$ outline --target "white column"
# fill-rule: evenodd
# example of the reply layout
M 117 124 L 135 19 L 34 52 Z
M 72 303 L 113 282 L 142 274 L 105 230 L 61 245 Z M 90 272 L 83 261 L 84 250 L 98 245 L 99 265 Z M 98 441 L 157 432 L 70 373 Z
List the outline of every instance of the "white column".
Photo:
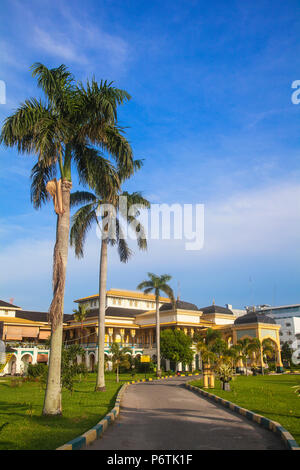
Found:
M 38 349 L 39 348 L 35 347 L 34 346 L 33 351 L 32 364 L 36 364 L 37 362 Z
M 85 354 L 85 365 L 87 369 L 89 366 L 89 358 L 88 351 L 86 351 Z

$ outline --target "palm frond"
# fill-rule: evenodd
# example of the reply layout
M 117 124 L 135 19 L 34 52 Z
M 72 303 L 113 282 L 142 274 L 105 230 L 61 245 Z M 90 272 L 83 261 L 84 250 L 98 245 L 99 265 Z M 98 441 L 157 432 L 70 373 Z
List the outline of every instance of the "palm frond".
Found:
M 115 192 L 119 186 L 119 181 L 117 173 L 112 164 L 96 149 L 89 146 L 77 143 L 73 145 L 73 156 L 78 172 L 80 183 L 87 185 L 92 189 L 96 191 L 98 195 L 105 197 Z
M 133 253 L 131 249 L 129 247 L 126 241 L 118 218 L 116 218 L 116 235 L 118 246 L 118 252 L 120 259 L 121 262 L 125 263 L 129 260 Z
M 153 289 L 153 285 L 151 281 L 142 281 L 139 285 L 138 283 L 137 289 L 139 290 L 143 290 L 149 288 L 152 290 Z
M 70 245 L 75 247 L 75 253 L 77 257 L 82 257 L 84 253 L 84 245 L 87 234 L 91 227 L 94 222 L 97 223 L 97 219 L 94 202 L 81 207 L 73 216 L 72 219 L 72 224 L 70 234 Z
M 98 202 L 96 197 L 93 193 L 85 191 L 77 191 L 70 194 L 70 203 L 71 207 L 73 207 L 77 205 L 90 203 L 94 202 L 94 203 Z
M 116 126 L 107 125 L 104 130 L 105 134 L 105 139 L 103 139 L 99 142 L 96 140 L 91 139 L 94 144 L 98 144 L 103 150 L 108 152 L 116 161 L 123 169 L 122 172 L 126 178 L 133 174 L 134 170 L 133 158 L 133 154 L 132 149 L 130 144 L 124 136 L 121 128 Z
M 67 69 L 67 67 L 63 64 L 56 68 L 49 69 L 44 65 L 37 62 L 31 66 L 33 77 L 37 77 L 37 81 L 38 87 L 42 89 L 50 102 L 55 108 L 65 115 L 70 113 L 74 113 L 76 106 L 75 96 L 74 77 Z
M 47 167 L 43 161 L 36 163 L 32 169 L 31 174 L 31 201 L 35 208 L 40 208 L 48 199 L 49 195 L 46 189 L 46 186 L 49 181 L 56 176 L 56 166 L 57 165 L 53 164 Z

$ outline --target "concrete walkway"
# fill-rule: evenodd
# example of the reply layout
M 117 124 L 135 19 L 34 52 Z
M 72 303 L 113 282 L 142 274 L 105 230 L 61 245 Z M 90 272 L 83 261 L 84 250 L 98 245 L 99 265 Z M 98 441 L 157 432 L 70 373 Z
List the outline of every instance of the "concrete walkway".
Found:
M 250 422 L 245 418 L 207 400 L 184 388 L 184 381 L 192 380 L 190 376 L 178 378 L 130 385 L 123 396 L 121 412 L 119 418 L 107 430 L 101 439 L 95 441 L 87 450 L 193 450 L 197 449 L 208 450 L 245 449 L 285 449 L 284 445 L 278 436 Z

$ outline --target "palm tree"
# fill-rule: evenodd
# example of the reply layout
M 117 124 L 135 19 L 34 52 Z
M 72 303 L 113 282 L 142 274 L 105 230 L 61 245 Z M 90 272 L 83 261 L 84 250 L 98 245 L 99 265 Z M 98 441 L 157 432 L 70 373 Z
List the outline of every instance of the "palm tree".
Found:
M 121 365 L 127 369 L 131 368 L 130 367 L 130 363 L 128 353 L 132 354 L 130 349 L 126 347 L 124 348 L 120 348 L 119 344 L 115 342 L 111 345 L 111 350 L 112 356 L 113 366 L 116 370 L 116 381 L 118 384 L 119 380 L 119 369 Z
M 267 338 L 262 341 L 262 348 L 263 356 L 265 357 L 265 361 L 268 366 L 267 360 L 268 358 L 271 359 L 274 357 L 275 349 L 274 344 L 271 340 Z
M 249 338 L 244 338 L 239 340 L 238 339 L 237 343 L 240 347 L 240 352 L 242 361 L 245 362 L 246 368 L 246 374 L 248 377 L 248 361 L 249 353 L 248 348 L 250 340 Z
M 161 368 L 160 361 L 161 363 L 160 350 L 160 326 L 159 305 L 160 291 L 164 292 L 169 298 L 174 306 L 175 302 L 174 294 L 172 288 L 167 284 L 172 278 L 171 276 L 166 274 L 159 276 L 149 272 L 148 273 L 149 280 L 142 281 L 137 287 L 137 289 L 142 290 L 147 294 L 154 291 L 156 303 L 156 346 L 157 368 L 157 376 L 160 377 L 161 375 Z
M 252 365 L 256 366 L 257 365 L 256 358 L 257 360 L 257 355 L 260 353 L 261 349 L 261 343 L 259 339 L 258 338 L 254 338 L 250 340 L 250 341 L 247 348 L 247 352 L 250 357 L 252 356 L 255 360 L 254 364 Z
M 236 368 L 236 364 L 239 358 L 241 349 L 238 345 L 233 345 L 226 351 L 225 351 L 224 355 L 230 359 L 230 361 L 232 369 Z
M 78 308 L 79 309 L 73 309 L 74 317 L 75 320 L 79 322 L 81 322 L 81 335 L 82 337 L 83 327 L 83 323 L 85 319 L 87 312 L 87 305 L 85 304 L 80 304 Z
M 212 328 L 208 328 L 205 332 L 205 334 L 199 338 L 196 347 L 197 352 L 201 355 L 201 362 L 206 363 L 209 365 L 213 364 L 217 361 L 218 357 L 217 353 L 220 353 L 219 347 L 221 339 L 221 332 L 217 330 L 213 330 Z M 223 343 L 222 345 L 222 351 L 223 349 Z
M 1 133 L 0 142 L 9 147 L 15 147 L 19 153 L 33 153 L 37 155 L 38 160 L 32 171 L 31 199 L 35 208 L 40 208 L 47 200 L 50 193 L 53 198 L 55 211 L 57 215 L 56 238 L 53 260 L 53 298 L 49 309 L 51 325 L 51 350 L 47 383 L 43 411 L 43 415 L 58 415 L 62 414 L 61 395 L 61 361 L 62 327 L 64 296 L 68 251 L 70 216 L 70 192 L 72 185 L 71 169 L 75 166 L 81 183 L 90 185 L 90 175 L 98 176 L 103 185 L 109 185 L 116 177 L 110 162 L 104 156 L 102 152 L 108 153 L 130 173 L 133 169 L 131 148 L 123 134 L 123 130 L 117 124 L 117 106 L 131 98 L 125 91 L 116 89 L 111 83 L 103 82 L 99 84 L 93 80 L 84 87 L 83 84 L 76 85 L 73 76 L 64 65 L 51 69 L 39 63 L 32 65 L 32 75 L 37 78 L 37 83 L 44 93 L 44 100 L 33 98 L 27 100 L 10 116 L 5 120 Z M 93 146 L 100 146 L 101 152 L 97 148 Z M 60 178 L 56 179 L 57 173 Z
M 105 367 L 104 360 L 106 295 L 108 244 L 114 245 L 117 244 L 120 261 L 126 263 L 130 257 L 132 253 L 126 241 L 121 225 L 121 217 L 125 218 L 126 223 L 131 225 L 135 223 L 137 241 L 139 249 L 144 250 L 147 248 L 147 242 L 145 236 L 144 228 L 138 220 L 140 213 L 140 209 L 150 207 L 150 203 L 138 192 L 130 193 L 126 192 L 122 192 L 121 188 L 115 187 L 114 191 L 105 191 L 105 187 L 99 186 L 94 193 L 86 192 L 76 192 L 71 195 L 71 205 L 85 204 L 74 214 L 70 237 L 70 244 L 75 247 L 75 253 L 77 257 L 82 257 L 84 244 L 87 232 L 91 227 L 93 223 L 97 224 L 101 231 L 100 269 L 99 270 L 99 302 L 98 325 L 98 360 L 97 379 L 95 391 L 105 391 Z M 118 179 L 121 183 L 127 178 L 122 167 L 121 167 L 117 171 Z M 120 201 L 124 201 L 126 198 L 127 208 L 126 214 L 119 210 L 120 206 Z M 142 163 L 140 160 L 134 160 L 134 168 L 139 169 Z M 115 232 L 113 229 L 113 224 L 115 224 Z

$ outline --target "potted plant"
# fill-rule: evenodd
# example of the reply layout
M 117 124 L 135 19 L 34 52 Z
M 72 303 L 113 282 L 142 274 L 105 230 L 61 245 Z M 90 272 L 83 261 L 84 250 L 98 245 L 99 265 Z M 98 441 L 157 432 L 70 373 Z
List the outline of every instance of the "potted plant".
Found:
M 222 389 L 226 391 L 230 391 L 230 383 L 229 383 L 232 379 L 233 375 L 233 371 L 232 367 L 228 364 L 224 364 L 219 365 L 217 369 L 217 376 L 222 383 Z

